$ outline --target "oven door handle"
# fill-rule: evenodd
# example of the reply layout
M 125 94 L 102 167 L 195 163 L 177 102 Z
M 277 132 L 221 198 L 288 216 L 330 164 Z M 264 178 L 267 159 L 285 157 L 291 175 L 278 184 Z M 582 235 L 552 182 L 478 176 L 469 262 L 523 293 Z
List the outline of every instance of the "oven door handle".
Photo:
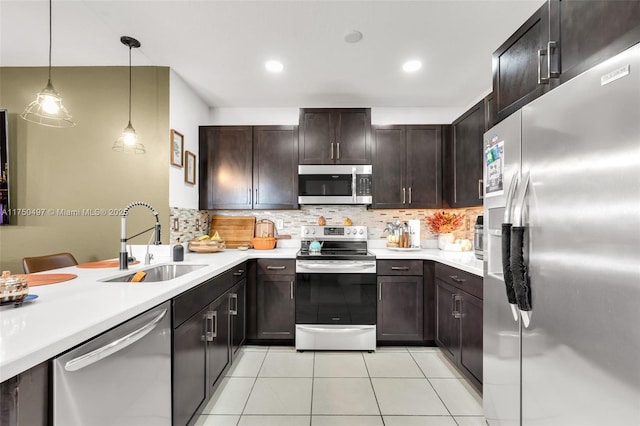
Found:
M 375 261 L 370 263 L 344 263 L 322 264 L 307 264 L 309 263 L 302 264 L 298 264 L 298 267 L 306 269 L 326 270 L 337 269 L 365 269 L 370 268 L 375 266 Z
M 363 331 L 370 331 L 370 328 L 364 327 L 337 328 L 326 328 L 315 325 L 312 327 L 297 326 L 303 328 L 313 330 L 314 332 L 325 333 L 347 333 Z

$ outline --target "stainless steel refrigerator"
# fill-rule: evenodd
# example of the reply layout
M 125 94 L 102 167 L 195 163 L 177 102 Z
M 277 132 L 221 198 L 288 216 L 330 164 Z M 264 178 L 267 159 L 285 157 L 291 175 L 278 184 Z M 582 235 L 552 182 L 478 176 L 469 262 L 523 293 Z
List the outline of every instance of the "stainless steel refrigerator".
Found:
M 600 64 L 532 102 L 485 133 L 484 264 L 484 353 L 483 394 L 485 419 L 492 425 L 640 425 L 640 45 L 636 45 L 615 57 Z

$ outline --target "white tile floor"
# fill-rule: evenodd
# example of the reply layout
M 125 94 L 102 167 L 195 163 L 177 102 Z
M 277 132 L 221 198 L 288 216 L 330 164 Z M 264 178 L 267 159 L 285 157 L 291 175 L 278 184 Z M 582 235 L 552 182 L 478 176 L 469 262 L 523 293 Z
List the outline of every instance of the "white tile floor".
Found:
M 476 390 L 463 379 L 438 348 L 381 347 L 375 353 L 357 352 L 310 352 L 298 353 L 291 347 L 245 346 L 195 425 L 201 426 L 227 426 L 411 426 L 415 425 L 454 426 L 485 426 L 482 410 L 482 399 Z

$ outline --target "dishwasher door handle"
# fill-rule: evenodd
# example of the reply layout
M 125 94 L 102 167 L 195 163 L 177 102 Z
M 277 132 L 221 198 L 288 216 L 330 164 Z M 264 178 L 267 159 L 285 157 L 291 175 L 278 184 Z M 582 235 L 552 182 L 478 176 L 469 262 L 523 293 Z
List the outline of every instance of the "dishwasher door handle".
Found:
M 75 358 L 67 362 L 64 367 L 66 371 L 77 371 L 111 355 L 127 347 L 141 339 L 151 332 L 164 317 L 167 313 L 167 309 L 165 309 L 148 323 L 140 328 L 110 343 L 81 356 Z

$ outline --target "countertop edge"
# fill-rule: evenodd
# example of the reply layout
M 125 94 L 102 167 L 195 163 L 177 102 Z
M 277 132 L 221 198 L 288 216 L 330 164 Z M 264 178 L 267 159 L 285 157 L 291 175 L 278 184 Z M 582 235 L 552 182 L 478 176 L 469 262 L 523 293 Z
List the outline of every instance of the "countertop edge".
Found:
M 213 254 L 185 253 L 185 264 L 208 264 L 203 269 L 173 280 L 148 286 L 133 286 L 129 283 L 105 283 L 100 280 L 122 273 L 116 269 L 102 270 L 91 270 L 74 267 L 62 268 L 56 271 L 78 274 L 77 280 L 44 287 L 34 287 L 32 293 L 43 296 L 30 306 L 0 311 L 0 330 L 3 334 L 4 347 L 0 352 L 0 383 L 64 352 L 146 311 L 247 260 L 261 258 L 295 259 L 298 248 L 278 248 L 273 250 L 229 250 Z M 372 248 L 371 252 L 375 254 L 377 259 L 416 259 L 436 261 L 482 277 L 482 262 L 475 259 L 472 253 L 446 253 L 431 249 L 409 252 L 399 252 L 381 248 Z M 51 324 L 58 318 L 66 319 L 66 324 L 73 324 L 78 317 L 75 313 L 79 305 L 81 311 L 83 304 L 89 305 L 85 308 L 94 315 L 94 320 L 85 322 L 68 332 L 62 330 L 47 339 L 47 332 L 55 332 Z M 11 339 L 11 333 L 7 334 L 9 327 L 13 333 L 21 326 L 27 330 L 28 337 Z M 43 333 L 45 338 L 37 339 L 38 345 L 25 343 L 37 333 Z M 160 258 L 154 264 L 171 262 L 169 257 Z M 57 293 L 62 297 L 57 300 L 45 297 Z M 136 265 L 131 271 L 142 269 L 150 265 Z M 26 310 L 38 306 L 37 312 Z M 93 299 L 102 298 L 102 305 Z M 85 304 L 83 296 L 88 298 Z M 50 303 L 50 307 L 41 306 Z M 6 355 L 15 352 L 12 357 Z

